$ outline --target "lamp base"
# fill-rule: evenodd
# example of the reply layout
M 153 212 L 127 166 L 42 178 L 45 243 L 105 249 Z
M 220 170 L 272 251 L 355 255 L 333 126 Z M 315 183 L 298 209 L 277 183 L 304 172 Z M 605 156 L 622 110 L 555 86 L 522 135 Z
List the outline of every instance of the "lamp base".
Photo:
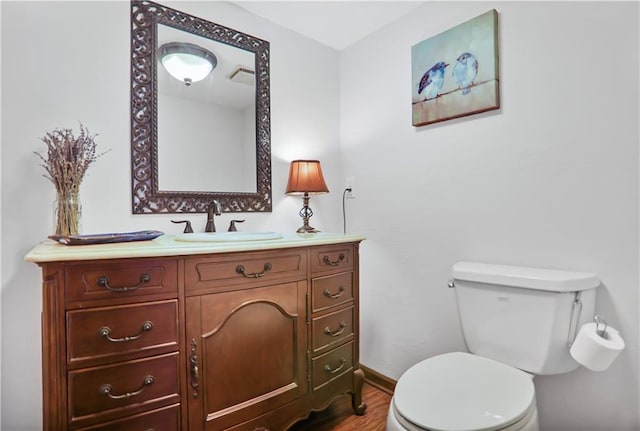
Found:
M 305 192 L 303 199 L 303 206 L 299 213 L 300 216 L 303 220 L 303 226 L 299 227 L 296 232 L 300 234 L 311 233 L 316 233 L 321 231 L 314 228 L 309 225 L 309 221 L 313 213 L 313 212 L 309 206 L 309 195 Z
M 307 224 L 306 224 L 297 229 L 296 233 L 302 234 L 309 233 L 315 233 L 322 232 L 312 227 Z

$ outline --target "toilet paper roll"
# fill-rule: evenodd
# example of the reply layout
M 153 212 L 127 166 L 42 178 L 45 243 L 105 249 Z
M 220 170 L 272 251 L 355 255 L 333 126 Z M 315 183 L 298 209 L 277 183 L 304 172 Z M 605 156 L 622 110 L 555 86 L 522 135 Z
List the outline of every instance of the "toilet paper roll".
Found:
M 603 371 L 607 369 L 624 348 L 625 344 L 618 331 L 611 327 L 607 327 L 604 338 L 597 333 L 597 324 L 593 322 L 582 325 L 576 338 L 570 349 L 571 356 L 580 364 L 593 371 Z

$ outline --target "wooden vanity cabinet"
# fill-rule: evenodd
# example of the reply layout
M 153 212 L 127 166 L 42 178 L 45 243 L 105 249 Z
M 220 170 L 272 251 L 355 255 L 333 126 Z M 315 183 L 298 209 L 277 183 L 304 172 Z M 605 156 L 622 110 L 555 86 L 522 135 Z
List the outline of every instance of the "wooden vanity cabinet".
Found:
M 218 431 L 285 430 L 312 411 L 326 408 L 338 395 L 351 394 L 355 414 L 364 414 L 361 392 L 364 375 L 358 366 L 358 241 L 334 244 L 162 257 L 50 262 L 37 262 L 43 267 L 43 397 L 45 430 Z

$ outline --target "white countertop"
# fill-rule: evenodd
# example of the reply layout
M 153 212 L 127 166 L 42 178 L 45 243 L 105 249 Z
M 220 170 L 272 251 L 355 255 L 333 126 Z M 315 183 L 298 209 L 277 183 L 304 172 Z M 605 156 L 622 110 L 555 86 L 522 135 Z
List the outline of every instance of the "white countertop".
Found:
M 38 263 L 45 262 L 129 258 L 192 255 L 231 252 L 252 251 L 321 245 L 363 241 L 365 237 L 360 235 L 328 233 L 322 233 L 299 235 L 295 233 L 282 235 L 281 239 L 269 240 L 225 242 L 192 242 L 176 241 L 174 235 L 163 235 L 153 240 L 147 241 L 89 245 L 64 245 L 48 239 L 34 247 L 25 257 L 25 261 Z

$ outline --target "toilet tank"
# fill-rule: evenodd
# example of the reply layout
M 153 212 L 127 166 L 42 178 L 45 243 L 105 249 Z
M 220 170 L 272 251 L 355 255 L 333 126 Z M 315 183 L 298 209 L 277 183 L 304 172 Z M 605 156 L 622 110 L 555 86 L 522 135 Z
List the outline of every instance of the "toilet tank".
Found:
M 581 325 L 594 320 L 596 289 L 600 283 L 596 274 L 470 262 L 460 262 L 453 265 L 452 272 L 461 326 L 467 346 L 471 353 L 490 358 L 534 374 L 557 374 L 572 371 L 579 366 L 569 354 L 569 347 Z

